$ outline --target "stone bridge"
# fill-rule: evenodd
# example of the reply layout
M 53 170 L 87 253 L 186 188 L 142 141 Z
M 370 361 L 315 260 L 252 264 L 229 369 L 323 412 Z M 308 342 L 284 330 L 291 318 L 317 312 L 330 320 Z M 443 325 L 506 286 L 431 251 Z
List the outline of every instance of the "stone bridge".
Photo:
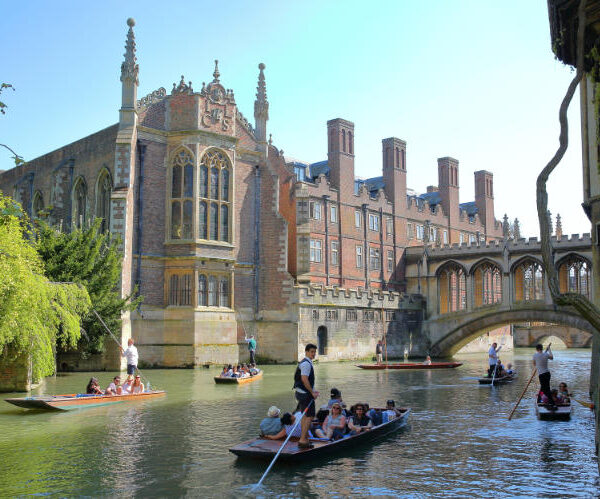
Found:
M 407 292 L 423 295 L 426 299 L 425 320 L 422 325 L 422 332 L 428 340 L 431 356 L 442 357 L 451 355 L 471 340 L 500 325 L 525 323 L 534 321 L 562 325 L 592 334 L 596 331 L 589 323 L 568 307 L 557 307 L 552 302 L 541 257 L 540 242 L 535 238 L 493 242 L 486 245 L 455 245 L 442 247 L 424 246 L 407 248 L 405 253 Z M 575 235 L 570 237 L 552 238 L 555 265 L 558 270 L 561 291 L 578 292 L 592 298 L 591 239 L 589 234 Z
M 593 335 L 591 333 L 572 327 L 561 325 L 548 324 L 542 325 L 538 325 L 534 324 L 515 326 L 513 330 L 514 344 L 515 347 L 532 347 L 539 343 L 543 343 L 545 339 L 551 336 L 557 337 L 561 339 L 567 348 L 591 348 Z

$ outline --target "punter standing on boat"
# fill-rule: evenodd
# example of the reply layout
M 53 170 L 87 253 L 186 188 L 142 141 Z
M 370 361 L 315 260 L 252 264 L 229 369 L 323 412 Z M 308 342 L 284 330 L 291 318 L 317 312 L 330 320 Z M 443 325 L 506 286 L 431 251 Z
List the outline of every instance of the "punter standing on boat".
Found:
M 128 338 L 128 348 L 124 350 L 121 346 L 120 348 L 122 357 L 127 357 L 127 375 L 134 375 L 137 368 L 139 355 L 138 356 L 138 351 L 134 344 L 133 338 Z
M 308 434 L 312 421 L 315 416 L 315 399 L 319 397 L 319 392 L 314 389 L 315 378 L 314 371 L 313 360 L 316 356 L 317 346 L 310 343 L 305 346 L 305 357 L 298 365 L 294 375 L 294 384 L 295 396 L 298 402 L 298 411 L 304 413 L 301 422 L 301 435 L 298 444 L 298 448 L 312 448 L 312 444 L 308 442 Z
M 249 349 L 250 358 L 249 363 L 251 364 L 255 364 L 255 355 L 257 344 L 256 340 L 254 339 L 254 335 L 251 335 L 250 338 L 245 338 L 245 340 L 248 344 L 248 351 Z
M 497 361 L 497 354 L 503 346 L 498 347 L 495 341 L 490 347 L 488 352 L 489 362 L 488 377 L 493 377 L 494 370 L 496 369 Z
M 376 346 L 376 354 L 377 364 L 381 364 L 383 360 L 383 347 L 382 342 L 383 341 L 379 340 Z
M 549 345 L 546 351 L 543 351 L 543 347 L 542 344 L 536 344 L 536 352 L 533 356 L 533 366 L 537 369 L 540 383 L 540 389 L 548 399 L 551 408 L 554 407 L 553 399 L 550 387 L 551 374 L 548 368 L 548 360 L 553 360 L 553 356 Z

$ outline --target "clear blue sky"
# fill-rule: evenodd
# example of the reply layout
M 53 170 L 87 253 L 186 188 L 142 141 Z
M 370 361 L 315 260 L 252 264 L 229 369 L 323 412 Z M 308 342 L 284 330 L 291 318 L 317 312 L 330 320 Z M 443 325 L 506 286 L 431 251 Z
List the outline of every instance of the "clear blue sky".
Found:
M 408 186 L 420 192 L 437 183 L 437 157 L 452 156 L 460 161 L 461 202 L 473 200 L 473 171 L 484 169 L 494 172 L 496 217 L 520 218 L 523 235 L 538 235 L 535 207 L 535 179 L 558 145 L 558 108 L 573 72 L 552 57 L 546 1 L 439 0 L 372 2 L 305 0 L 301 2 L 269 1 L 75 2 L 36 0 L 4 3 L 1 39 L 2 81 L 14 84 L 16 92 L 4 91 L 2 98 L 9 106 L 6 116 L 0 116 L 0 143 L 8 144 L 29 160 L 117 122 L 120 103 L 120 65 L 123 58 L 127 17 L 134 17 L 140 74 L 139 98 L 163 85 L 168 91 L 183 73 L 198 91 L 203 81 L 211 80 L 215 59 L 219 59 L 222 83 L 235 91 L 238 107 L 251 119 L 259 62 L 265 62 L 270 114 L 268 131 L 284 154 L 312 162 L 326 158 L 326 120 L 341 117 L 356 123 L 356 175 L 367 177 L 381 175 L 381 138 L 396 136 L 407 141 Z M 550 210 L 561 213 L 566 233 L 589 232 L 589 225 L 580 208 L 582 198 L 579 94 L 575 96 L 570 112 L 570 149 L 550 182 Z M 0 170 L 12 166 L 9 153 L 0 153 Z

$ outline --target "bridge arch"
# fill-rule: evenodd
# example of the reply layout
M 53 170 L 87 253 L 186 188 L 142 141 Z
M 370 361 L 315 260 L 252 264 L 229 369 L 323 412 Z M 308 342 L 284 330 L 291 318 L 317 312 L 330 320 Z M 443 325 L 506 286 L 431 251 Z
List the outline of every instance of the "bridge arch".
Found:
M 486 331 L 502 325 L 520 323 L 532 321 L 546 322 L 568 326 L 593 334 L 599 334 L 591 324 L 572 309 L 538 304 L 535 306 L 521 306 L 502 310 L 497 307 L 487 310 L 471 313 L 459 314 L 463 317 L 455 317 L 451 324 L 448 320 L 439 319 L 427 323 L 428 333 L 431 345 L 430 354 L 435 357 L 447 357 L 452 355 L 469 342 L 482 334 Z

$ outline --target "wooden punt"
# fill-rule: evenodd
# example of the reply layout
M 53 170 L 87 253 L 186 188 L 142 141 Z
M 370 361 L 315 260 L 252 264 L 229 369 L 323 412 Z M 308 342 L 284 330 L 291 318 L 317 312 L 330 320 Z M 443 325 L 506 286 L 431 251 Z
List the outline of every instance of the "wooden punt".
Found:
M 220 384 L 243 384 L 253 382 L 257 380 L 262 378 L 263 374 L 263 370 L 259 370 L 258 374 L 249 377 L 241 378 L 224 377 L 216 376 L 214 378 L 215 383 Z
M 279 457 L 280 461 L 293 462 L 315 459 L 331 454 L 335 454 L 339 457 L 349 450 L 372 442 L 396 431 L 406 424 L 411 408 L 402 408 L 402 415 L 393 420 L 375 427 L 369 431 L 334 441 L 311 439 L 314 449 L 298 449 L 298 438 L 292 437 L 286 444 Z M 272 440 L 261 438 L 255 438 L 232 447 L 228 450 L 240 458 L 259 460 L 271 460 L 281 447 L 283 440 Z
M 514 375 L 498 377 L 494 378 L 484 377 L 478 379 L 479 384 L 486 385 L 492 385 L 492 378 L 494 382 L 494 386 L 498 384 L 498 385 L 507 384 L 512 382 L 517 379 L 517 375 L 515 373 Z
M 571 404 L 567 405 L 557 406 L 556 411 L 551 411 L 549 408 L 542 404 L 538 403 L 537 396 L 533 398 L 537 418 L 540 420 L 551 421 L 565 421 L 570 420 L 571 416 L 572 408 Z
M 5 399 L 5 401 L 16 406 L 27 409 L 50 410 L 60 410 L 64 411 L 78 409 L 102 406 L 123 402 L 127 402 L 143 400 L 164 396 L 167 392 L 160 390 L 156 390 L 137 394 L 115 395 L 116 396 L 103 395 L 69 394 L 49 396 L 39 396 L 20 398 L 13 398 Z
M 455 368 L 461 366 L 462 362 L 433 362 L 429 365 L 421 363 L 410 363 L 366 364 L 357 365 L 360 369 L 377 370 L 384 370 L 388 369 L 401 370 L 434 369 L 438 369 Z

